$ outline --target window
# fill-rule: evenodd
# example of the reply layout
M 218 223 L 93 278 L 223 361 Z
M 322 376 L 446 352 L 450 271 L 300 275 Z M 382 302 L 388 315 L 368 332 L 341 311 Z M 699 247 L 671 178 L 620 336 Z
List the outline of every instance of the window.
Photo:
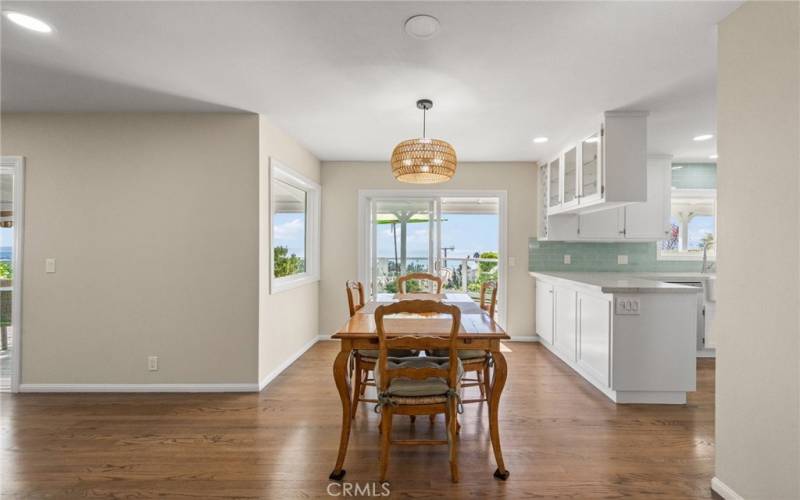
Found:
M 319 280 L 319 231 L 320 185 L 271 158 L 270 167 L 270 189 L 271 211 L 270 223 L 271 245 L 271 294 Z
M 665 260 L 702 260 L 703 248 L 707 247 L 707 255 L 709 259 L 714 259 L 716 255 L 716 189 L 679 189 L 673 188 L 671 196 L 671 223 L 672 227 L 670 238 L 659 243 L 659 258 Z

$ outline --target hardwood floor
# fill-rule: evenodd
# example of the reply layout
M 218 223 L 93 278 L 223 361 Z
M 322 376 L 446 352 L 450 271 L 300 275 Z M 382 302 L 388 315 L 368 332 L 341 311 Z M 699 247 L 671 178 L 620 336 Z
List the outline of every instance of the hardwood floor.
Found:
M 1 394 L 0 496 L 4 498 L 64 498 L 87 497 L 132 498 L 295 498 L 328 497 L 329 475 L 336 458 L 341 407 L 330 369 L 339 344 L 320 341 L 260 394 Z M 709 485 L 714 465 L 714 360 L 698 361 L 698 388 L 685 406 L 615 405 L 538 344 L 508 343 L 509 378 L 501 405 L 500 418 L 504 456 L 511 475 L 506 483 L 491 478 L 495 467 L 489 440 L 486 406 L 468 405 L 462 419 L 459 455 L 461 483 L 450 484 L 447 447 L 392 447 L 388 472 L 393 497 L 437 498 L 712 498 Z M 355 421 L 347 458 L 345 483 L 367 484 L 378 479 L 378 418 L 370 405 L 362 404 Z M 445 437 L 444 420 L 440 417 L 431 428 L 427 419 L 418 419 L 413 427 L 407 418 L 396 417 L 393 436 Z M 341 486 L 335 484 L 330 491 L 341 496 Z

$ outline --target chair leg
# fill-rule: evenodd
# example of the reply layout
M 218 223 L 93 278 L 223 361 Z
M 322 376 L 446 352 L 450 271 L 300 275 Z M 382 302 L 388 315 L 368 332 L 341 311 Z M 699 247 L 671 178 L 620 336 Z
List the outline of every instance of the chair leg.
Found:
M 489 364 L 488 362 L 484 365 L 483 372 L 483 381 L 485 389 L 485 396 L 487 404 L 488 404 L 490 397 L 490 387 L 491 389 L 490 372 Z
M 416 419 L 416 415 L 409 415 L 410 419 L 410 423 L 415 423 Z
M 458 423 L 457 420 L 456 403 L 455 399 L 451 398 L 447 406 L 446 418 L 447 422 L 447 427 L 449 450 L 449 457 L 451 473 L 451 479 L 453 483 L 457 483 L 459 480 L 459 476 L 457 460 L 457 427 Z
M 367 369 L 363 369 L 362 367 L 363 375 L 363 379 L 361 382 L 360 397 L 365 397 L 365 393 L 367 385 L 366 383 L 368 378 L 369 378 L 369 370 Z
M 435 422 L 437 414 L 433 413 L 429 415 L 429 420 L 432 425 Z
M 391 439 L 392 417 L 392 413 L 389 406 L 384 406 L 382 410 L 381 427 L 381 440 L 380 463 L 380 482 L 385 482 L 387 473 L 390 443 Z
M 356 359 L 355 370 L 354 385 L 352 403 L 352 409 L 351 413 L 352 419 L 355 419 L 356 412 L 358 407 L 358 404 L 361 398 L 362 370 L 363 372 L 361 362 L 359 358 Z
M 481 370 L 478 370 L 474 373 L 476 373 L 476 379 L 477 377 L 479 392 L 480 390 L 481 399 L 486 400 L 485 388 L 485 384 L 483 382 L 483 375 Z

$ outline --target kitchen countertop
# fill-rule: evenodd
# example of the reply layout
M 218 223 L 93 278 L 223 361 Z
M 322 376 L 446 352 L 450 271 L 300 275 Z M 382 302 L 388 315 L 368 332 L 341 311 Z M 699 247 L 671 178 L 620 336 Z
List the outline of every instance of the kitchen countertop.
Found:
M 700 276 L 700 273 L 629 273 L 607 272 L 560 272 L 556 273 L 546 272 L 530 272 L 530 276 L 546 279 L 557 279 L 575 282 L 598 290 L 603 293 L 697 293 L 702 292 L 701 288 L 669 283 L 658 280 L 682 275 L 686 278 Z

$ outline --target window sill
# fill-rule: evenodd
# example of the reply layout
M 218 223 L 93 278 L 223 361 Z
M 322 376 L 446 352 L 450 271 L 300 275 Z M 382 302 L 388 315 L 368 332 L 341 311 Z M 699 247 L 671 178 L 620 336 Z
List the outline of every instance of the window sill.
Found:
M 276 294 L 313 283 L 319 282 L 321 278 L 317 275 L 305 274 L 295 276 L 278 278 L 272 278 L 270 285 L 270 294 Z
M 667 255 L 657 254 L 657 261 L 689 261 L 702 262 L 702 255 L 687 255 L 675 254 Z M 715 262 L 716 259 L 715 256 L 707 256 L 707 262 Z

